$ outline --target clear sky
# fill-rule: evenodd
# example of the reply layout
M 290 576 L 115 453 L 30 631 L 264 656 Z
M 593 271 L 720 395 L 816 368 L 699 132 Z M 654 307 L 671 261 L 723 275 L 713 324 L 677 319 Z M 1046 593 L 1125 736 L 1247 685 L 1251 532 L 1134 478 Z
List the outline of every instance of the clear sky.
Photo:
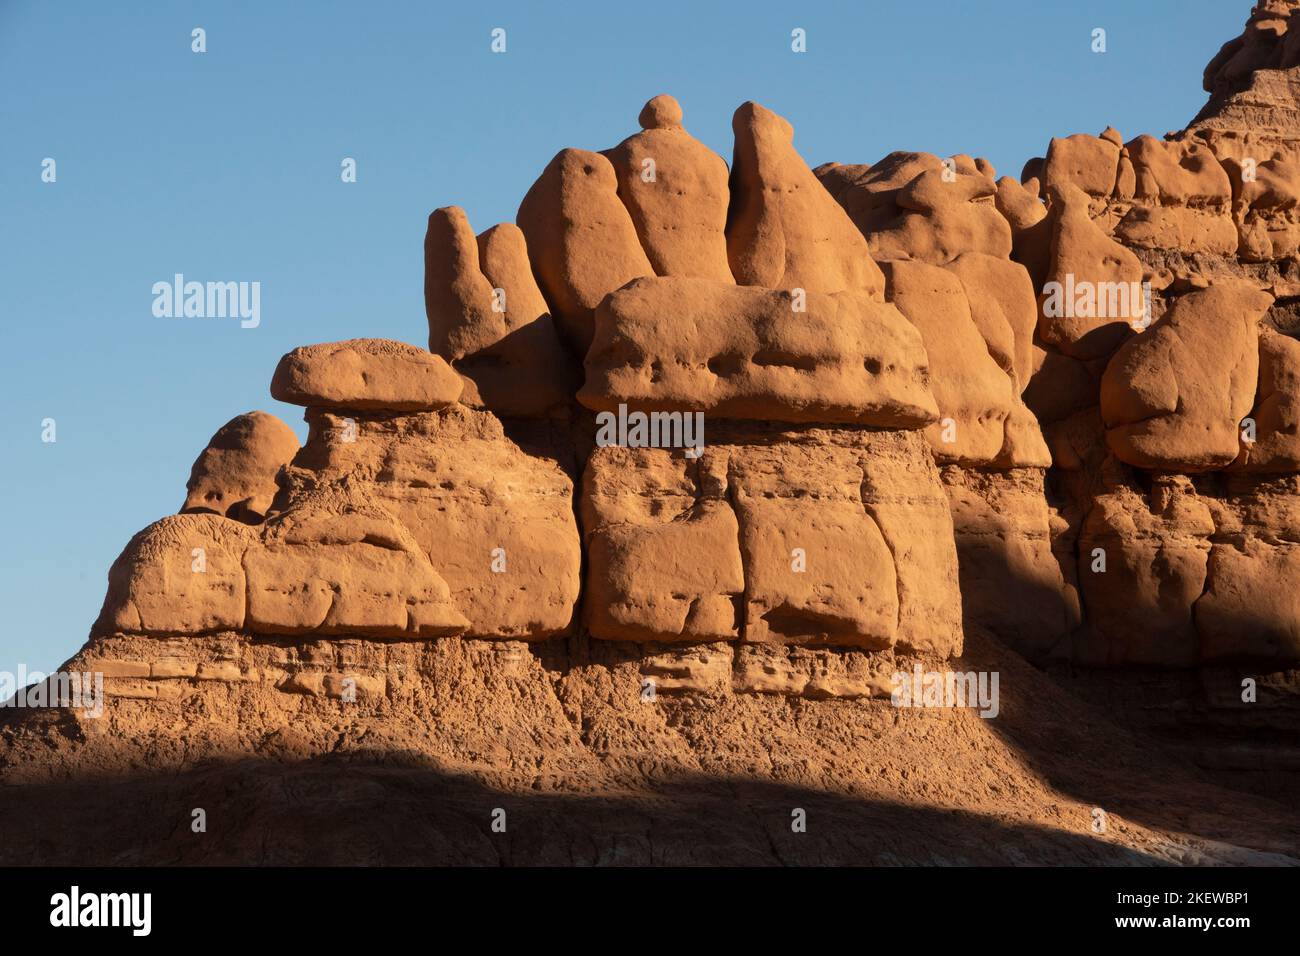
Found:
M 464 206 L 476 231 L 513 218 L 520 198 L 553 154 L 564 146 L 605 149 L 632 133 L 643 101 L 664 91 L 680 99 L 689 131 L 730 160 L 732 110 L 752 98 L 788 117 L 806 161 L 873 162 L 895 148 L 981 155 L 1012 176 L 1054 136 L 1117 127 L 1126 138 L 1183 127 L 1203 104 L 1201 69 L 1223 42 L 1241 32 L 1250 0 L 938 0 L 541 3 L 238 0 L 109 4 L 98 0 L 0 0 L 0 272 L 4 323 L 0 488 L 0 670 L 56 668 L 82 644 L 104 596 L 107 568 L 134 532 L 180 507 L 190 466 L 214 430 L 235 415 L 256 408 L 276 413 L 305 435 L 300 409 L 273 402 L 267 388 L 278 357 L 297 345 L 366 335 L 427 344 L 422 295 L 422 238 L 427 212 L 448 203 Z M 244 330 L 236 320 L 156 318 L 151 287 L 179 272 L 191 279 L 261 282 L 261 325 Z M 340 181 L 345 156 L 357 161 L 357 183 Z M 1107 30 L 1107 52 L 1090 51 L 1094 27 Z M 191 52 L 193 28 L 206 29 L 207 53 Z M 506 29 L 506 53 L 489 50 L 494 27 Z M 807 31 L 807 53 L 790 52 L 795 27 Z M 45 158 L 55 159 L 57 182 L 41 182 Z M 56 443 L 41 441 L 46 418 L 56 420 Z

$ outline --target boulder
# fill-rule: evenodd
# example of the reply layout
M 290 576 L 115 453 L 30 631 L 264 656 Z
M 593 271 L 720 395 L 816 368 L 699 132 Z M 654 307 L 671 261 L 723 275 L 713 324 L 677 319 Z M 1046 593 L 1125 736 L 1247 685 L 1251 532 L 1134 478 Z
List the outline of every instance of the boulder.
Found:
M 596 313 L 596 335 L 587 359 L 587 380 L 578 396 L 583 405 L 599 411 L 615 411 L 620 404 L 647 411 L 702 412 L 711 416 L 797 422 L 845 422 L 893 428 L 919 428 L 936 419 L 922 338 L 895 308 L 860 291 L 794 296 L 787 292 L 730 285 L 701 279 L 654 278 L 636 280 L 608 297 Z
M 1250 413 L 1255 397 L 1259 361 L 1258 322 L 1273 299 L 1247 282 L 1222 282 L 1177 298 L 1159 322 L 1121 348 L 1109 362 L 1101 381 L 1100 402 L 1108 446 L 1118 458 L 1138 467 L 1173 471 L 1205 471 L 1229 465 L 1241 451 L 1240 422 Z
M 246 551 L 259 547 L 258 532 L 240 522 L 213 514 L 181 514 L 161 519 L 135 535 L 109 569 L 108 590 L 95 629 L 96 633 L 194 634 L 243 628 L 245 618 L 246 587 L 243 563 Z
M 1052 233 L 1046 280 L 1040 293 L 1038 333 L 1042 343 L 1074 358 L 1086 360 L 1111 354 L 1143 322 L 1147 311 L 1142 285 L 1144 271 L 1136 255 L 1109 237 L 1090 217 L 1088 196 L 1077 187 L 1067 184 L 1053 187 L 1050 193 Z
M 656 275 L 706 278 L 723 282 L 734 282 L 727 259 L 726 221 L 729 202 L 729 171 L 723 159 L 683 129 L 681 108 L 671 96 L 659 95 L 647 102 L 640 115 L 642 130 L 605 153 L 616 172 L 619 196 L 630 214 L 642 246 Z
M 618 194 L 618 177 L 610 161 L 601 154 L 577 149 L 566 149 L 557 154 L 523 198 L 516 219 L 526 238 L 529 256 L 540 287 L 571 349 L 584 355 L 592 340 L 594 311 L 606 295 L 636 277 L 653 275 L 653 268 L 641 246 L 633 220 Z
M 1121 148 L 1118 138 L 1096 137 L 1085 134 L 1076 134 L 1062 138 L 1053 138 L 1050 143 L 1043 169 L 1042 184 L 1049 194 L 1053 188 L 1070 185 L 1094 197 L 1109 197 L 1115 188 Z
M 514 224 L 497 224 L 475 238 L 464 212 L 455 206 L 431 213 L 425 244 L 425 291 L 430 333 L 429 347 L 470 380 L 460 400 L 466 404 L 486 407 L 503 416 L 541 417 L 570 402 L 580 379 L 576 363 L 562 346 L 547 305 L 534 278 L 523 232 Z
M 381 339 L 355 339 L 300 347 L 286 354 L 277 365 L 271 384 L 271 395 L 289 404 L 363 412 L 431 410 L 456 402 L 463 388 L 462 380 L 441 357 L 405 343 Z
M 731 179 L 731 203 L 726 232 L 731 271 L 738 283 L 788 291 L 801 289 L 808 293 L 832 293 L 855 289 L 877 297 L 883 291 L 883 279 L 869 252 L 866 240 L 793 148 L 793 127 L 785 119 L 755 103 L 747 101 L 734 114 L 735 151 Z
M 218 429 L 194 463 L 186 486 L 187 496 L 180 510 L 184 513 L 214 513 L 252 525 L 263 520 L 278 490 L 276 478 L 281 468 L 290 462 L 300 447 L 297 435 L 290 427 L 274 415 L 259 411 L 254 411 L 236 417 Z

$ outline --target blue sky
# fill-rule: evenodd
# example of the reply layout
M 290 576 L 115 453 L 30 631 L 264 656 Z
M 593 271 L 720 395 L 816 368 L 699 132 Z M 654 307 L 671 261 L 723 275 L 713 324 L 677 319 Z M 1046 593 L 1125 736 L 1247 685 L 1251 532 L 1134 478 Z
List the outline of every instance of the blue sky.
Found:
M 808 162 L 873 162 L 894 148 L 983 155 L 1012 176 L 1054 136 L 1115 126 L 1127 137 L 1181 128 L 1202 105 L 1201 68 L 1249 15 L 1250 0 L 837 2 L 655 3 L 211 2 L 104 3 L 100 0 L 0 0 L 0 255 L 4 317 L 0 489 L 2 513 L 0 670 L 54 668 L 81 646 L 103 598 L 107 568 L 133 533 L 180 506 L 191 464 L 212 433 L 234 415 L 257 408 L 277 413 L 304 435 L 300 409 L 271 401 L 267 387 L 278 357 L 297 345 L 363 335 L 425 344 L 421 240 L 428 211 L 452 203 L 464 206 L 476 231 L 512 218 L 525 191 L 553 154 L 562 147 L 607 148 L 633 132 L 642 102 L 663 91 L 681 100 L 688 130 L 730 160 L 730 114 L 744 100 L 755 99 L 793 121 L 797 147 Z M 241 330 L 238 321 L 155 318 L 151 286 L 179 272 L 193 279 L 261 282 L 261 325 Z M 342 158 L 357 159 L 358 182 L 341 183 Z M 492 28 L 506 29 L 506 54 L 489 52 Z M 794 27 L 807 30 L 808 53 L 789 51 Z M 1107 29 L 1107 53 L 1090 52 L 1090 32 Z M 190 52 L 194 27 L 207 30 L 207 53 Z M 40 181 L 45 157 L 57 162 L 57 183 Z M 45 418 L 57 422 L 57 443 L 40 441 Z

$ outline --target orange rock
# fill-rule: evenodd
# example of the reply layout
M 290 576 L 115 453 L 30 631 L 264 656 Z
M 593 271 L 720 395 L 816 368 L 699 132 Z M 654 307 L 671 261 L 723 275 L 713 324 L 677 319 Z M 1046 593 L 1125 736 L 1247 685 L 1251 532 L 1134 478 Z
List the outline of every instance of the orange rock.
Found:
M 817 174 L 868 240 L 871 254 L 878 259 L 911 258 L 942 265 L 965 253 L 975 252 L 1005 258 L 1012 252 L 1011 228 L 992 201 L 997 189 L 991 177 L 969 157 L 953 157 L 948 163 L 929 153 L 894 152 L 871 167 L 828 164 L 818 168 Z
M 1100 409 L 1107 428 L 1107 444 L 1118 458 L 1139 467 L 1174 471 L 1203 471 L 1225 466 L 1237 458 L 1241 445 L 1239 424 L 1253 406 L 1258 369 L 1258 321 L 1273 299 L 1245 282 L 1223 282 L 1175 299 L 1163 319 L 1115 353 L 1101 379 Z
M 788 291 L 803 289 L 806 293 L 858 290 L 877 296 L 883 291 L 883 279 L 868 250 L 866 240 L 793 148 L 793 128 L 785 119 L 755 103 L 747 101 L 733 116 L 735 151 L 731 179 L 731 205 L 726 233 L 731 271 L 738 283 Z
M 473 384 L 460 399 L 467 404 L 481 404 L 504 416 L 542 417 L 571 400 L 579 379 L 576 363 L 562 346 L 547 305 L 534 279 L 523 232 L 512 224 L 495 225 L 475 238 L 464 212 L 455 206 L 431 213 L 425 244 L 425 295 L 430 328 L 430 350 L 444 357 Z
M 1126 148 L 1134 167 L 1136 177 L 1135 198 L 1170 205 L 1227 205 L 1233 196 L 1228 175 L 1210 149 L 1204 144 L 1193 139 L 1161 140 L 1144 134 L 1129 142 Z
M 1279 334 L 1265 325 L 1259 338 L 1259 375 L 1256 404 L 1250 414 L 1255 424 L 1255 438 L 1253 442 L 1242 442 L 1240 455 L 1233 466 L 1254 472 L 1279 473 L 1300 472 L 1300 342 L 1291 336 Z
M 95 630 L 99 633 L 191 634 L 240 628 L 244 625 L 246 585 L 243 564 L 246 551 L 258 548 L 258 533 L 242 523 L 212 514 L 181 514 L 160 519 L 134 536 L 110 568 L 108 590 Z
M 1040 293 L 1038 335 L 1044 343 L 1071 357 L 1087 360 L 1109 354 L 1131 334 L 1134 323 L 1142 323 L 1146 309 L 1141 287 L 1143 268 L 1135 255 L 1105 234 L 1090 218 L 1087 194 L 1069 184 L 1053 188 L 1050 195 L 1052 231 L 1051 249 L 1046 281 Z
M 897 573 L 891 553 L 878 525 L 862 506 L 862 469 L 851 454 L 826 455 L 827 449 L 794 445 L 783 448 L 752 448 L 730 464 L 730 483 L 740 527 L 740 545 L 745 568 L 745 639 L 750 642 L 814 644 L 884 648 L 896 642 L 899 610 Z
M 355 634 L 376 637 L 425 637 L 461 633 L 469 624 L 451 600 L 449 589 L 411 535 L 392 515 L 363 494 L 346 486 L 319 490 L 297 498 L 290 508 L 269 520 L 264 527 L 263 547 L 249 549 L 245 556 L 248 593 L 247 627 L 255 632 L 289 634 Z
M 1031 180 L 1029 186 L 1023 186 L 1009 177 L 1003 177 L 997 184 L 995 203 L 997 210 L 1010 223 L 1012 234 L 1012 247 L 1011 258 L 1026 267 L 1035 291 L 1040 290 L 1045 282 L 1050 264 L 1052 228 L 1046 207 L 1038 197 L 1039 191 L 1037 180 Z
M 925 430 L 938 461 L 1011 466 L 1048 466 L 1051 458 L 1031 413 L 1020 400 L 1012 379 L 993 359 L 971 315 L 970 305 L 960 280 L 945 269 L 913 261 L 882 262 L 887 280 L 889 300 L 920 330 L 930 359 L 932 388 L 939 408 L 939 421 Z
M 1110 196 L 1115 188 L 1121 147 L 1117 135 L 1096 137 L 1085 134 L 1077 134 L 1062 138 L 1052 138 L 1043 168 L 1042 183 L 1049 196 L 1053 189 L 1070 185 L 1092 196 L 1101 197 Z
M 743 619 L 739 611 L 745 585 L 736 515 L 727 500 L 726 456 L 719 457 L 710 450 L 698 461 L 664 449 L 605 447 L 596 449 L 587 463 L 582 496 L 583 525 L 588 554 L 587 623 L 593 637 L 612 640 L 657 641 L 716 641 L 738 639 Z
M 657 275 L 707 278 L 724 282 L 734 282 L 728 262 L 725 229 L 729 202 L 728 169 L 724 160 L 689 134 L 681 125 L 681 108 L 671 96 L 660 95 L 649 101 L 640 113 L 643 130 L 606 152 L 618 179 L 618 192 L 630 214 L 641 243 Z
M 1243 487 L 1230 483 L 1227 496 L 1214 502 L 1216 533 L 1208 561 L 1206 587 L 1194 607 L 1202 661 L 1209 663 L 1247 660 L 1277 667 L 1279 663 L 1300 659 L 1300 592 L 1281 583 L 1292 581 L 1300 565 L 1300 544 L 1296 544 L 1294 529 L 1300 526 L 1300 488 L 1294 475 L 1260 481 L 1251 481 Z
M 1184 250 L 1188 253 L 1200 252 L 1221 255 L 1232 255 L 1237 249 L 1239 240 L 1237 227 L 1230 217 L 1226 206 L 1203 209 L 1172 206 L 1134 204 L 1114 228 L 1115 236 L 1128 245 L 1143 248 Z
M 265 516 L 278 490 L 276 477 L 281 467 L 289 463 L 300 447 L 295 431 L 275 416 L 259 410 L 234 417 L 217 431 L 194 463 L 187 486 L 187 497 L 181 508 L 181 513 L 210 512 L 250 524 L 260 522 Z
M 641 641 L 726 640 L 869 647 L 894 644 L 911 652 L 946 656 L 960 650 L 962 634 L 955 551 L 947 501 L 924 441 L 914 432 L 792 428 L 787 433 L 765 423 L 718 422 L 703 456 L 695 462 L 667 449 L 598 448 L 588 462 L 582 505 L 588 548 L 587 612 L 593 637 Z M 864 555 L 874 572 L 869 582 L 851 576 Z
M 618 178 L 610 161 L 598 153 L 566 148 L 557 154 L 523 198 L 516 219 L 527 240 L 528 252 L 537 280 L 570 347 L 584 354 L 592 339 L 594 311 L 606 295 L 636 277 L 653 275 L 653 268 L 641 246 L 631 217 L 618 195 Z
M 1033 284 L 1025 267 L 1007 259 L 976 252 L 961 254 L 944 267 L 960 279 L 970 304 L 972 317 L 985 340 L 991 354 L 1001 367 L 1013 376 L 1017 393 L 1023 391 L 1033 372 L 1033 338 L 1037 323 L 1037 301 Z
M 271 396 L 281 401 L 304 406 L 369 411 L 385 410 L 406 411 L 434 409 L 456 402 L 463 387 L 461 379 L 441 357 L 404 343 L 381 339 L 355 339 L 346 341 L 300 347 L 286 354 L 277 366 L 271 385 Z
M 492 415 L 453 404 L 440 412 L 359 419 L 349 425 L 332 414 L 309 412 L 310 433 L 292 477 L 311 487 L 322 482 L 354 484 L 404 526 L 450 589 L 453 605 L 468 621 L 467 636 L 541 640 L 569 631 L 580 588 L 581 547 L 573 505 L 573 483 L 557 461 L 558 454 L 547 423 L 520 420 L 507 437 L 501 422 Z M 515 442 L 528 440 L 528 449 Z
M 1280 582 L 1294 582 L 1300 574 L 1300 548 L 1250 536 L 1238 545 L 1213 547 L 1207 565 L 1208 585 L 1194 607 L 1200 638 L 1200 657 L 1206 664 L 1246 659 L 1273 663 L 1297 660 L 1300 656 L 1300 593 L 1293 587 L 1279 586 Z
M 1079 542 L 1079 581 L 1087 613 L 1087 628 L 1076 650 L 1076 658 L 1085 663 L 1134 666 L 1151 665 L 1185 667 L 1197 662 L 1200 644 L 1194 627 L 1192 607 L 1204 589 L 1213 523 L 1210 511 L 1184 477 L 1159 482 L 1148 497 L 1130 487 L 1120 487 L 1097 498 L 1084 523 Z
M 1049 508 L 1041 469 L 1017 469 L 1006 472 L 944 468 L 943 476 L 950 503 L 959 563 L 964 618 L 988 628 L 1020 652 L 1036 660 L 1051 656 L 1069 656 L 1068 638 L 1081 622 L 1081 609 L 1071 566 L 1069 579 L 1054 546 L 1054 533 L 1063 522 Z M 1013 604 L 1006 601 L 1009 594 L 1017 596 Z
M 511 329 L 508 311 L 494 311 L 493 285 L 482 275 L 478 243 L 463 208 L 453 206 L 436 209 L 429 215 L 424 244 L 424 291 L 429 330 L 429 350 L 451 361 L 476 352 L 504 337 Z M 530 289 L 507 289 L 506 306 L 511 305 L 509 291 L 527 297 Z
M 587 379 L 578 399 L 597 411 L 616 411 L 620 402 L 641 410 L 700 412 L 717 416 L 799 422 L 848 422 L 894 428 L 918 428 L 936 419 L 922 338 L 895 308 L 856 291 L 798 297 L 787 292 L 733 286 L 701 279 L 655 278 L 635 280 L 606 299 L 596 314 L 596 337 L 587 358 Z

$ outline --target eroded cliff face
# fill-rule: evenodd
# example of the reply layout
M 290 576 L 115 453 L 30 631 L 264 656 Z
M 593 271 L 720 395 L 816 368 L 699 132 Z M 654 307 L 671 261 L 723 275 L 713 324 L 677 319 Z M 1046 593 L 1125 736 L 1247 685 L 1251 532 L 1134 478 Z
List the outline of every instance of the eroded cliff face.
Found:
M 1210 104 L 1184 132 L 1125 141 L 1116 130 L 1059 138 L 1015 180 L 978 158 L 894 152 L 872 165 L 805 164 L 789 121 L 752 102 L 735 111 L 732 166 L 686 132 L 681 107 L 666 95 L 645 104 L 638 132 L 608 151 L 561 150 L 524 197 L 516 221 L 475 234 L 462 209 L 435 210 L 424 243 L 429 350 L 371 338 L 306 346 L 282 358 L 271 395 L 306 408 L 307 444 L 274 417 L 255 411 L 222 427 L 195 463 L 183 509 L 138 533 L 111 568 L 104 608 L 73 668 L 105 674 L 108 719 L 22 717 L 5 725 L 5 775 L 29 783 L 94 765 L 122 773 L 255 756 L 302 760 L 328 754 L 413 755 L 502 791 L 650 788 L 660 771 L 882 796 L 970 810 L 1011 778 L 1023 825 L 1089 828 L 1088 775 L 1123 772 L 1124 759 L 1085 760 L 1037 782 L 985 721 L 966 712 L 903 713 L 889 703 L 899 673 L 980 667 L 1014 679 L 1008 737 L 1016 747 L 1055 746 L 1033 730 L 1035 695 L 1082 727 L 1098 721 L 1023 663 L 1088 669 L 1077 686 L 1114 704 L 1137 671 L 1166 673 L 1164 704 L 1190 707 L 1215 728 L 1241 721 L 1240 678 L 1257 682 L 1264 737 L 1294 730 L 1300 657 L 1300 459 L 1300 126 L 1296 105 L 1300 3 L 1266 2 L 1205 71 Z M 1183 859 L 1147 803 L 1119 842 L 1156 858 Z M 949 783 L 915 784 L 945 749 L 955 774 Z M 1171 767 L 1169 800 L 1204 786 Z M 1120 725 L 1144 723 L 1131 701 L 1117 708 Z M 1236 805 L 1241 821 L 1268 812 Z

